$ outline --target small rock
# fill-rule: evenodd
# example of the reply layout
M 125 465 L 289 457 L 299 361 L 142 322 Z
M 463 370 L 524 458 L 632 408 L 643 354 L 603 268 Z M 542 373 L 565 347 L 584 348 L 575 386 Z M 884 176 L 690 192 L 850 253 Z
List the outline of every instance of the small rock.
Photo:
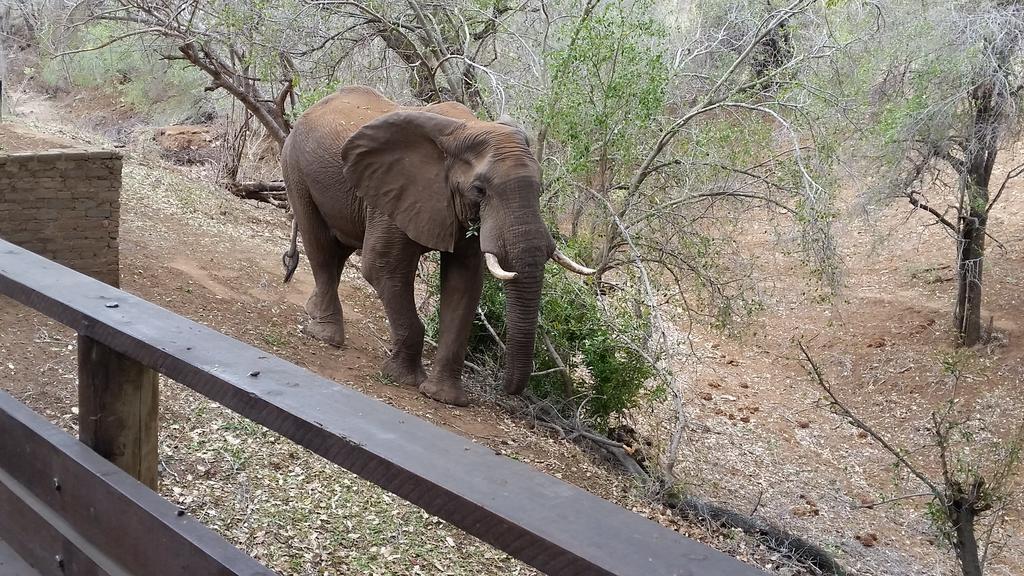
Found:
M 703 400 L 707 401 L 711 401 L 713 399 L 713 395 L 710 393 L 706 392 L 699 394 L 699 397 Z
M 858 438 L 862 439 L 866 439 L 869 435 L 866 431 L 862 430 L 858 430 L 857 435 Z
M 855 536 L 856 540 L 866 547 L 874 547 L 878 542 L 878 535 L 872 532 L 868 532 L 863 534 L 859 534 Z
M 815 506 L 809 504 L 805 505 L 794 506 L 790 510 L 791 514 L 798 517 L 811 517 L 820 515 L 820 510 Z
M 744 423 L 748 423 L 752 420 L 751 419 L 749 415 L 745 415 L 740 417 L 740 421 Z
M 805 429 L 810 427 L 810 422 L 807 420 L 801 419 L 796 422 L 797 426 L 801 428 Z

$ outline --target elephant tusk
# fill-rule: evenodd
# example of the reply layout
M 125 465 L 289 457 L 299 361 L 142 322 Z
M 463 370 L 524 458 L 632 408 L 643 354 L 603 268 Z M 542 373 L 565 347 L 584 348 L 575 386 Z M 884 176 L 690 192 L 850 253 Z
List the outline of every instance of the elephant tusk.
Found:
M 556 248 L 551 257 L 552 259 L 567 270 L 583 275 L 592 275 L 596 274 L 597 270 L 580 265 L 562 253 Z
M 493 254 L 484 252 L 484 254 L 487 267 L 490 273 L 498 279 L 500 280 L 507 281 L 516 278 L 517 274 L 518 273 L 505 271 L 500 265 L 496 256 Z

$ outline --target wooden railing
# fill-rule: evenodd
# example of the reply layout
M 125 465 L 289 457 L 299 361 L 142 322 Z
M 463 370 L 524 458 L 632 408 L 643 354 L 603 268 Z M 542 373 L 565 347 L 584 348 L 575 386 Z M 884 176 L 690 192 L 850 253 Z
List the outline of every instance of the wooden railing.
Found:
M 764 573 L 576 487 L 406 413 L 164 309 L 0 240 L 0 292 L 75 330 L 79 336 L 79 411 L 81 442 L 77 442 L 5 394 L 0 393 L 0 540 L 5 540 L 42 574 L 245 575 L 271 573 L 148 489 L 156 484 L 157 371 L 278 433 L 548 574 L 657 576 L 661 575 L 750 576 Z M 96 454 L 100 454 L 137 479 L 140 484 Z

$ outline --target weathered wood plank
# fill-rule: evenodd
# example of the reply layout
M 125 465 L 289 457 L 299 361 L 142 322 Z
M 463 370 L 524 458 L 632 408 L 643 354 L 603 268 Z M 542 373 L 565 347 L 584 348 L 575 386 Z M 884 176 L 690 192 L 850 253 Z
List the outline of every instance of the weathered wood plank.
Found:
M 571 485 L 376 400 L 159 307 L 46 260 L 0 240 L 0 291 L 93 339 L 201 393 L 244 416 L 275 431 L 547 573 L 560 575 L 731 576 L 764 575 L 758 570 Z
M 78 335 L 79 439 L 95 451 L 150 488 L 157 490 L 158 470 L 158 373 L 86 336 Z
M 123 471 L 4 392 L 0 391 L 0 537 L 43 576 L 270 576 L 274 574 Z
M 40 576 L 39 573 L 32 568 L 4 541 L 0 539 L 0 574 L 7 576 Z

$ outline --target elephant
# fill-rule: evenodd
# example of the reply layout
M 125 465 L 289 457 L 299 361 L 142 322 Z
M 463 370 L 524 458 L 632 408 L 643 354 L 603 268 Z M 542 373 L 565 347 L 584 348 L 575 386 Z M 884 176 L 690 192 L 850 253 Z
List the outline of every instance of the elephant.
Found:
M 506 393 L 521 394 L 533 369 L 533 354 L 545 264 L 550 258 L 578 274 L 595 273 L 560 253 L 540 214 L 541 170 L 524 131 L 509 121 L 480 121 L 468 107 L 452 101 L 418 107 L 401 107 L 371 88 L 356 86 L 339 89 L 310 107 L 297 119 L 282 148 L 281 162 L 288 199 L 294 214 L 290 246 L 283 256 L 286 283 L 298 265 L 297 237 L 300 233 L 316 286 L 304 307 L 309 317 L 303 332 L 340 348 L 345 342 L 345 325 L 337 287 L 348 256 L 361 249 L 361 273 L 381 299 L 389 324 L 392 349 L 381 370 L 396 384 L 415 386 L 426 396 L 449 405 L 468 406 L 462 375 L 471 327 L 480 300 L 484 267 L 503 282 L 507 297 L 505 362 L 502 383 Z M 430 251 L 440 251 L 440 334 L 430 376 L 422 363 L 424 328 L 414 301 L 414 280 L 420 257 Z

